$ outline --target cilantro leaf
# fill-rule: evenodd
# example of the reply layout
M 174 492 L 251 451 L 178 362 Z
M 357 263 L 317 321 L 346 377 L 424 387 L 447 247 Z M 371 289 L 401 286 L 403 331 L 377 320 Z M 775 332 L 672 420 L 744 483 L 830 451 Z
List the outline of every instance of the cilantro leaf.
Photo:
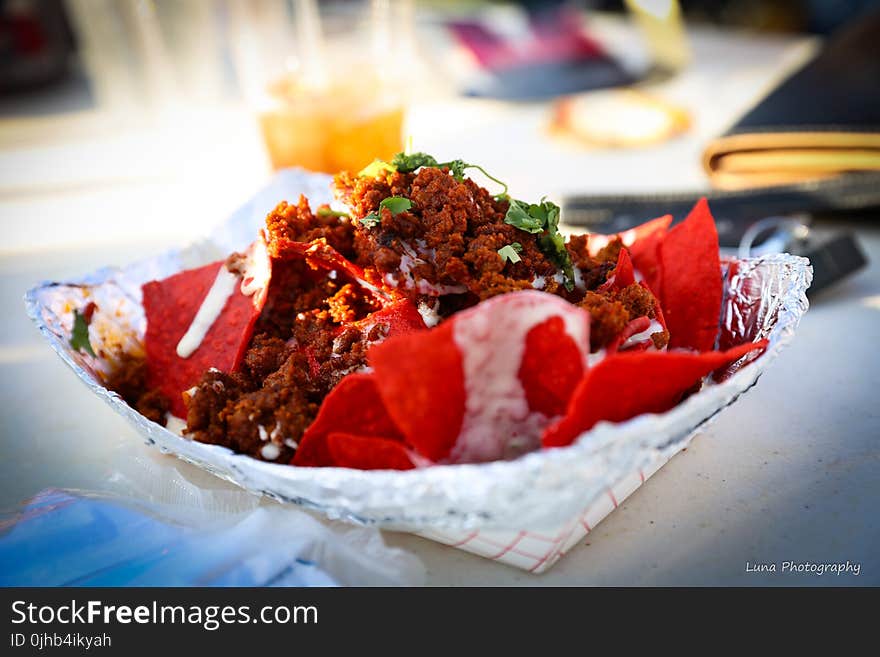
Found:
M 367 228 L 371 228 L 379 224 L 381 220 L 380 216 L 376 212 L 372 212 L 359 220 L 359 223 L 363 226 Z
M 503 187 L 503 191 L 495 197 L 499 199 L 507 199 L 507 185 L 500 180 L 490 175 L 481 166 L 469 163 L 459 159 L 452 160 L 448 162 L 438 162 L 436 158 L 424 152 L 417 152 L 411 153 L 401 152 L 394 156 L 390 164 L 377 160 L 360 172 L 361 176 L 369 175 L 375 177 L 381 169 L 395 170 L 404 173 L 412 173 L 422 167 L 448 168 L 451 175 L 459 182 L 464 181 L 464 171 L 471 168 L 479 170 L 485 176 Z
M 560 207 L 552 202 L 546 201 L 542 197 L 541 206 L 546 217 L 548 233 L 557 233 L 558 231 L 560 212 Z
M 565 247 L 565 241 L 563 236 L 558 232 L 546 233 L 538 237 L 538 243 L 539 247 L 544 254 L 562 270 L 564 277 L 564 286 L 570 293 L 574 288 L 574 272 L 570 255 Z
M 403 197 L 387 197 L 380 202 L 378 211 L 371 212 L 360 220 L 360 224 L 367 228 L 371 228 L 377 225 L 381 222 L 381 209 L 384 208 L 388 209 L 392 215 L 396 215 L 411 209 L 412 205 L 411 201 Z
M 391 164 L 398 171 L 402 173 L 411 173 L 424 166 L 433 167 L 438 167 L 439 165 L 436 159 L 430 155 L 422 152 L 418 152 L 407 154 L 402 152 L 395 155 L 392 160 Z
M 451 174 L 457 181 L 462 182 L 464 178 L 464 171 L 470 166 L 462 160 L 458 159 L 449 162 L 440 164 L 441 167 L 445 166 L 448 167 Z
M 522 245 L 516 242 L 505 246 L 497 251 L 503 262 L 504 260 L 508 261 L 513 264 L 517 263 L 521 261 L 519 254 L 522 250 Z
M 476 169 L 481 172 L 484 176 L 503 187 L 503 191 L 495 197 L 507 197 L 508 187 L 505 183 L 498 179 L 488 173 L 485 169 L 478 165 L 466 163 L 462 163 L 465 169 L 472 168 Z
M 386 208 L 390 211 L 392 215 L 396 215 L 408 210 L 413 206 L 409 199 L 402 197 L 397 197 L 393 196 L 384 199 L 379 203 L 380 208 Z
M 539 235 L 537 239 L 539 247 L 544 254 L 563 271 L 565 288 L 569 291 L 574 290 L 574 271 L 570 256 L 565 246 L 565 240 L 558 230 L 560 214 L 560 208 L 555 204 L 542 198 L 538 204 L 529 204 L 511 198 L 504 222 L 526 232 Z
M 534 215 L 531 209 L 537 206 L 531 206 L 522 201 L 511 199 L 509 205 L 504 222 L 526 232 L 535 234 L 543 232 L 545 228 L 545 221 L 543 217 Z
M 93 356 L 96 355 L 89 341 L 88 328 L 88 324 L 84 315 L 75 310 L 74 313 L 74 322 L 70 340 L 70 344 L 73 349 L 80 351 L 84 351 Z

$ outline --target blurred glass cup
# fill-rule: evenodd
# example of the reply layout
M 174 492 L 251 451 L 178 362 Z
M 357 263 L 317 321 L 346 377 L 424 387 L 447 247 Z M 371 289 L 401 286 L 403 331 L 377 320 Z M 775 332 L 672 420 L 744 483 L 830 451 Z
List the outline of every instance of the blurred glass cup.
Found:
M 244 3 L 238 7 L 243 13 L 241 27 L 251 33 L 239 35 L 237 46 L 240 73 L 245 93 L 255 110 L 269 157 L 274 168 L 298 166 L 311 170 L 333 173 L 343 170 L 358 171 L 376 158 L 388 159 L 403 148 L 404 95 L 391 33 L 413 28 L 403 20 L 410 14 L 389 0 L 376 0 L 320 8 L 314 0 L 296 0 L 292 16 L 287 13 L 283 4 L 270 2 Z
M 375 159 L 389 159 L 402 149 L 404 109 L 402 99 L 392 91 L 367 78 L 335 79 L 325 86 L 315 87 L 305 83 L 297 75 L 288 75 L 270 83 L 258 117 L 263 138 L 274 169 L 297 166 L 316 171 L 335 172 L 343 170 L 358 171 Z

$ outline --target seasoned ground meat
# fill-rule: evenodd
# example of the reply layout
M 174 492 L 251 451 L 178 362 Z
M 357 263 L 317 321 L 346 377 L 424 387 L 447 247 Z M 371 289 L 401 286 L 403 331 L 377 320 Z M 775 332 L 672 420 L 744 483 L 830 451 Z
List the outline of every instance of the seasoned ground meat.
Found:
M 651 319 L 655 319 L 655 299 L 649 290 L 635 282 L 622 290 L 601 293 L 588 291 L 581 302 L 577 304 L 589 312 L 591 317 L 591 330 L 590 334 L 591 350 L 596 351 L 606 346 L 618 336 L 630 320 L 646 316 Z M 665 330 L 652 334 L 651 338 L 656 348 L 661 349 L 668 345 L 669 335 Z
M 578 287 L 566 291 L 557 266 L 540 248 L 537 237 L 504 222 L 510 201 L 492 197 L 489 192 L 469 179 L 457 180 L 444 169 L 425 167 L 414 173 L 383 172 L 373 178 L 340 174 L 334 180 L 337 196 L 349 205 L 355 222 L 354 247 L 358 263 L 368 271 L 376 271 L 378 281 L 391 286 L 418 302 L 434 304 L 439 295 L 438 312 L 442 318 L 492 296 L 523 289 L 539 289 L 563 297 L 592 312 L 592 350 L 607 346 L 631 319 L 644 316 L 654 319 L 654 296 L 640 285 L 631 286 L 621 293 L 596 291 L 614 272 L 623 243 L 615 238 L 592 257 L 588 249 L 589 235 L 573 236 L 565 245 L 580 278 Z M 410 209 L 394 214 L 379 204 L 390 196 L 405 197 L 412 203 Z M 519 263 L 503 258 L 498 250 L 515 243 L 519 246 Z M 659 349 L 668 342 L 668 335 L 658 331 L 653 340 Z M 380 220 L 365 226 L 359 221 L 374 212 Z
M 134 405 L 137 411 L 150 420 L 164 426 L 167 421 L 167 415 L 170 408 L 170 402 L 166 397 L 157 391 L 153 390 L 148 390 L 138 397 Z
M 166 424 L 166 416 L 170 406 L 168 399 L 158 392 L 146 389 L 146 361 L 142 358 L 127 356 L 114 370 L 106 382 L 107 388 L 119 394 L 127 403 L 147 418 L 163 426 Z
M 322 400 L 344 375 L 363 368 L 369 336 L 356 329 L 344 326 L 362 319 L 377 309 L 375 300 L 358 287 L 327 272 L 313 270 L 301 260 L 279 260 L 275 262 L 267 301 L 238 373 L 226 374 L 214 370 L 206 372 L 201 380 L 187 396 L 187 435 L 198 441 L 221 445 L 263 460 L 285 463 L 289 461 L 304 430 L 313 421 Z
M 308 242 L 318 239 L 325 239 L 328 244 L 345 257 L 352 257 L 353 228 L 349 220 L 330 211 L 327 206 L 323 206 L 313 213 L 306 198 L 301 195 L 295 206 L 283 201 L 270 212 L 266 219 L 267 236 L 270 244 L 283 238 L 295 242 Z
M 589 312 L 591 319 L 590 334 L 591 350 L 596 351 L 613 340 L 626 326 L 630 319 L 630 314 L 624 305 L 619 301 L 610 298 L 606 295 L 588 291 L 583 299 L 578 305 Z
M 372 178 L 340 174 L 333 181 L 338 198 L 348 205 L 350 216 L 321 207 L 314 213 L 303 196 L 296 204 L 280 203 L 267 217 L 265 234 L 273 271 L 267 298 L 239 370 L 234 372 L 206 371 L 197 385 L 186 393 L 187 417 L 186 435 L 196 440 L 219 445 L 268 461 L 288 463 L 327 394 L 348 374 L 365 368 L 368 346 L 386 337 L 387 324 L 361 321 L 382 308 L 381 297 L 410 299 L 424 313 L 439 321 L 490 297 L 516 290 L 538 289 L 561 296 L 591 313 L 591 350 L 607 347 L 632 319 L 646 316 L 655 320 L 655 298 L 648 289 L 635 283 L 620 291 L 598 290 L 613 275 L 622 243 L 615 239 L 593 256 L 589 253 L 587 236 L 574 236 L 563 246 L 574 268 L 574 280 L 565 278 L 559 255 L 561 238 L 549 252 L 541 237 L 504 222 L 511 202 L 504 196 L 495 197 L 468 178 L 458 179 L 446 169 L 423 167 L 414 173 L 383 172 Z M 148 418 L 164 424 L 169 402 L 144 387 L 144 362 L 130 362 L 109 384 Z M 235 253 L 226 262 L 231 272 L 243 271 L 245 257 Z M 656 332 L 651 336 L 658 349 L 667 346 L 668 332 Z M 334 269 L 340 255 L 361 268 L 354 274 L 342 263 Z M 304 259 L 304 248 L 319 249 L 324 259 Z M 382 203 L 390 197 L 408 200 L 393 210 Z
M 561 281 L 554 279 L 558 268 L 540 251 L 535 237 L 503 222 L 510 202 L 492 197 L 488 191 L 467 178 L 460 181 L 443 169 L 425 167 L 414 173 L 386 172 L 374 178 L 340 174 L 334 179 L 338 197 L 348 204 L 356 222 L 354 245 L 357 263 L 375 275 L 375 280 L 397 289 L 416 301 L 429 297 L 469 292 L 473 305 L 483 299 L 514 290 L 538 288 L 553 293 L 561 293 Z M 395 214 L 379 205 L 383 200 L 392 196 L 408 198 L 411 209 Z M 512 244 L 520 245 L 519 262 L 514 263 L 498 254 L 499 249 Z M 359 222 L 370 213 L 376 213 L 380 220 L 369 227 Z

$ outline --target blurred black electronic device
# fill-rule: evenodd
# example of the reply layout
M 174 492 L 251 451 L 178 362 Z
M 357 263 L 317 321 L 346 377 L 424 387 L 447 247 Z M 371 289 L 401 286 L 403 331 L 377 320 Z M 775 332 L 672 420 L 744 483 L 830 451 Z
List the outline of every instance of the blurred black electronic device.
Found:
M 850 173 L 831 179 L 787 185 L 736 190 L 628 195 L 573 196 L 563 199 L 563 222 L 571 226 L 583 227 L 593 232 L 608 234 L 621 232 L 661 215 L 672 214 L 674 223 L 683 220 L 699 198 L 706 197 L 715 218 L 721 248 L 738 249 L 750 227 L 769 218 L 794 216 L 821 217 L 875 215 L 880 208 L 880 172 Z M 813 294 L 863 267 L 868 261 L 853 233 L 836 233 L 818 237 L 811 231 L 805 240 L 793 240 L 785 245 L 785 251 L 810 258 L 814 268 L 814 282 L 809 290 Z

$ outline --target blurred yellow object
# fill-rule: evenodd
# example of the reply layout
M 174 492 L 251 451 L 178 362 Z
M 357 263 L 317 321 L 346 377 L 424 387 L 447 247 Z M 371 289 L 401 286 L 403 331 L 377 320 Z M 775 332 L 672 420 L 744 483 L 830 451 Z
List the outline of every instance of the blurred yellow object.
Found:
M 392 92 L 377 82 L 360 81 L 320 88 L 300 84 L 293 78 L 285 78 L 270 85 L 267 104 L 259 113 L 260 128 L 274 169 L 297 166 L 314 171 L 333 173 L 344 170 L 356 172 L 375 159 L 389 159 L 403 148 L 403 131 L 404 109 L 402 101 Z
M 550 128 L 559 135 L 573 138 L 586 145 L 600 147 L 640 147 L 662 142 L 687 130 L 690 126 L 690 116 L 685 110 L 644 92 L 632 90 L 612 90 L 591 92 L 562 99 L 556 103 Z
M 634 17 L 647 43 L 654 65 L 659 68 L 674 71 L 684 68 L 690 62 L 690 51 L 686 37 L 680 6 L 678 0 L 625 0 L 626 5 Z

